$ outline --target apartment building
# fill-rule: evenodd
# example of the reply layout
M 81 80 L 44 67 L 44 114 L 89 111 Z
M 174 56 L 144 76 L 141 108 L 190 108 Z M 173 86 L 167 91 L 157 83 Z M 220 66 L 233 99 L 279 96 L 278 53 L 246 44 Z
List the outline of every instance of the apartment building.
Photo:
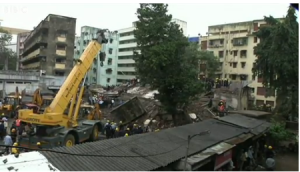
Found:
M 90 71 L 88 72 L 87 77 L 87 82 L 90 84 L 96 84 L 104 86 L 111 85 L 116 85 L 117 75 L 117 66 L 118 40 L 118 36 L 117 32 L 108 32 L 106 33 L 106 37 L 108 40 L 108 44 L 104 44 L 101 51 L 106 53 L 106 57 L 102 67 L 100 64 L 99 53 L 95 59 Z M 76 48 L 75 51 L 74 58 L 79 58 L 84 51 L 86 47 L 93 38 L 96 38 L 97 34 L 98 31 L 102 29 L 94 27 L 87 26 L 83 26 L 81 29 L 81 36 L 75 38 L 75 44 Z
M 19 59 L 17 62 L 16 69 L 17 71 L 21 69 L 23 67 L 19 60 L 21 60 L 22 56 L 20 55 L 23 54 L 24 48 L 24 43 L 27 37 L 30 33 L 31 32 L 23 32 L 25 33 L 21 33 L 17 34 L 17 47 L 16 52 L 17 50 L 17 55 Z
M 253 65 L 257 58 L 254 54 L 254 47 L 259 43 L 259 39 L 252 34 L 260 29 L 259 28 L 267 24 L 265 24 L 264 20 L 255 20 L 253 21 L 227 24 L 221 25 L 209 26 L 208 29 L 207 36 L 201 36 L 201 49 L 211 51 L 214 55 L 218 57 L 220 61 L 220 66 L 216 73 L 218 78 L 224 79 L 228 79 L 233 82 L 241 81 L 241 82 L 245 83 L 252 88 L 252 93 L 248 99 L 254 104 L 258 106 L 265 103 L 275 107 L 275 92 L 271 93 L 263 87 L 262 82 L 262 78 L 255 77 L 252 72 Z M 199 78 L 205 77 L 205 63 L 200 63 L 200 69 Z M 265 94 L 272 95 L 266 98 Z
M 29 70 L 40 71 L 42 75 L 60 76 L 64 76 L 68 75 L 73 66 L 74 47 L 76 20 L 75 18 L 68 17 L 51 14 L 49 14 L 46 18 L 39 23 L 37 27 L 35 27 L 33 31 L 31 31 L 27 38 L 24 42 L 24 47 L 21 59 L 20 61 L 22 65 L 21 70 Z
M 117 63 L 117 84 L 122 83 L 132 79 L 136 78 L 135 63 L 133 59 L 133 50 L 137 50 L 138 53 L 137 46 L 133 32 L 135 28 L 135 22 L 133 22 L 132 27 L 122 29 L 118 30 L 119 38 L 118 60 Z M 179 25 L 182 30 L 184 35 L 186 36 L 187 34 L 187 22 L 177 19 L 172 19 L 172 22 L 174 22 Z

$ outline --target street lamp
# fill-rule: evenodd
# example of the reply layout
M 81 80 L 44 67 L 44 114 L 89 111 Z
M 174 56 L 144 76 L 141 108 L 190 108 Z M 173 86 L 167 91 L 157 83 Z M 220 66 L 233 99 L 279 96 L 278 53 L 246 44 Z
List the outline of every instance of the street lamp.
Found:
M 187 166 L 187 160 L 189 148 L 190 143 L 191 139 L 195 137 L 196 136 L 200 136 L 205 135 L 210 133 L 210 131 L 208 130 L 206 131 L 204 131 L 197 134 L 192 135 L 188 135 L 188 139 L 187 142 L 188 140 L 186 151 L 184 165 L 184 171 L 188 171 L 186 170 Z

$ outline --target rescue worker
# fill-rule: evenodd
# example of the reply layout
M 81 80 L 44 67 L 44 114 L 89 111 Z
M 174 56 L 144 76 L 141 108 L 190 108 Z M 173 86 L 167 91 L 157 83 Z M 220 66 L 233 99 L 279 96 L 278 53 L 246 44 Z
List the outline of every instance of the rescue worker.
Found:
M 266 159 L 266 167 L 267 171 L 274 171 L 275 167 L 275 159 L 272 157 L 270 157 Z
M 37 146 L 40 150 L 42 148 L 41 145 L 41 143 L 39 142 L 37 142 Z
M 121 120 L 118 125 L 118 126 L 120 130 L 124 130 L 124 126 Z
M 17 133 L 16 128 L 12 128 L 11 131 L 11 138 L 14 143 L 17 141 Z
M 126 134 L 130 135 L 130 128 L 127 128 L 125 132 L 125 136 Z
M 13 146 L 15 146 L 11 149 L 11 153 L 14 154 L 16 158 L 18 157 L 20 153 L 19 148 L 16 147 L 19 146 L 18 143 L 14 143 Z
M 6 146 L 5 151 L 6 154 L 9 154 L 10 152 L 10 146 L 14 145 L 13 144 L 13 142 L 11 136 L 7 133 L 5 137 L 4 138 L 4 145 Z
M 4 124 L 0 119 L 0 140 L 3 140 L 4 135 L 5 137 L 5 131 Z
M 112 123 L 111 128 L 111 137 L 114 138 L 115 137 L 115 133 L 117 126 L 117 124 L 116 123 Z
M 124 137 L 128 137 L 129 135 L 127 132 Z
M 226 110 L 225 111 L 226 106 L 226 102 L 224 100 L 220 100 L 218 104 L 219 117 L 220 115 L 221 117 L 225 115 L 226 114 L 224 114 Z
M 115 138 L 119 137 L 119 128 L 116 128 L 115 131 L 115 135 L 114 136 Z
M 133 125 L 132 134 L 138 134 L 138 131 L 137 124 L 135 124 Z
M 138 132 L 137 130 L 138 134 L 142 134 L 143 132 L 143 130 L 141 126 L 138 127 Z
M 272 146 L 268 146 L 268 147 L 266 151 L 266 159 L 268 158 L 272 158 L 276 155 L 275 154 L 273 150 L 273 147 Z
M 107 139 L 111 138 L 112 134 L 112 127 L 109 121 L 105 126 L 106 138 Z
M 122 128 L 122 131 L 119 127 L 118 129 L 119 129 L 117 137 L 124 137 L 126 133 L 125 132 Z

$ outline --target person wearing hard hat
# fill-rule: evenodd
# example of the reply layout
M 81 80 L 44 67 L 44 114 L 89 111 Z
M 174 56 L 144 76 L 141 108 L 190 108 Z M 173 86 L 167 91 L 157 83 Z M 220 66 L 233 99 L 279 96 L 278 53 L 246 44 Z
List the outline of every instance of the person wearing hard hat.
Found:
M 143 132 L 143 130 L 141 126 L 138 126 L 138 131 L 137 129 L 138 134 L 142 134 Z
M 17 149 L 18 143 L 15 142 L 13 145 L 13 148 L 11 149 L 11 153 L 17 155 L 20 153 L 19 150 L 19 149 L 18 147 Z
M 39 142 L 37 142 L 37 146 L 40 150 L 42 148 L 41 145 L 41 143 Z
M 136 124 L 133 125 L 132 134 L 138 134 L 138 125 Z
M 267 146 L 266 154 L 266 158 L 273 158 L 275 154 L 274 153 L 273 148 L 270 144 L 269 146 Z
M 112 127 L 110 122 L 108 121 L 105 126 L 104 129 L 105 129 L 106 137 L 107 139 L 111 138 L 112 134 L 111 130 L 112 132 Z
M 125 134 L 126 136 L 126 134 L 130 135 L 131 133 L 129 126 L 127 129 L 126 127 Z
M 12 141 L 15 143 L 17 139 L 17 132 L 16 128 L 11 128 L 11 132 L 10 130 Z
M 128 137 L 129 135 L 127 132 L 124 137 Z
M 116 127 L 117 129 L 117 124 L 113 122 L 112 121 L 111 130 L 111 137 L 114 138 L 115 137 Z

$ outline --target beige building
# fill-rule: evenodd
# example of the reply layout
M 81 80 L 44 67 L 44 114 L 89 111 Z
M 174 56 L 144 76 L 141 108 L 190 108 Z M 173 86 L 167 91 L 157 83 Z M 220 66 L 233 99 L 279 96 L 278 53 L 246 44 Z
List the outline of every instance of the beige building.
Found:
M 220 62 L 220 67 L 218 71 L 216 71 L 218 78 L 224 79 L 228 79 L 233 82 L 241 81 L 241 83 L 245 83 L 252 88 L 252 92 L 247 99 L 257 106 L 261 105 L 265 103 L 275 107 L 275 93 L 271 94 L 274 96 L 265 97 L 266 94 L 270 95 L 271 93 L 264 88 L 262 84 L 262 78 L 254 77 L 252 71 L 253 65 L 257 58 L 254 54 L 254 47 L 259 43 L 259 39 L 252 34 L 257 31 L 259 28 L 264 26 L 265 22 L 262 20 L 255 20 L 246 22 L 234 23 L 220 25 L 210 26 L 208 28 L 207 36 L 200 36 L 201 48 L 203 50 L 207 50 L 213 52 L 213 54 L 219 58 Z M 206 74 L 200 72 L 199 78 L 203 78 Z M 200 68 L 201 71 L 201 65 Z

